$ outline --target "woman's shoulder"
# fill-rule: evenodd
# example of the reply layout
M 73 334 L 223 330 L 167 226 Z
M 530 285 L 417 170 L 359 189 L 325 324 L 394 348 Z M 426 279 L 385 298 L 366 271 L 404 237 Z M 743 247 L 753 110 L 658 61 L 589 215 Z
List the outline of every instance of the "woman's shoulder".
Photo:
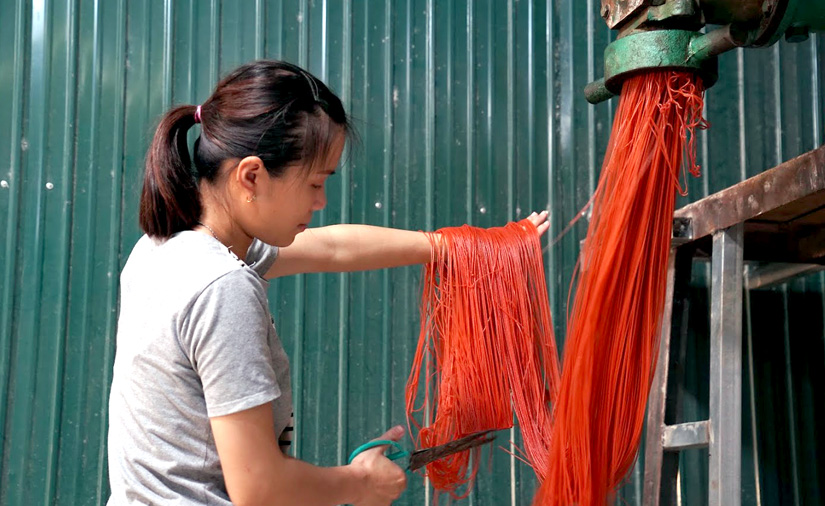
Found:
M 246 262 L 262 279 L 266 273 L 278 257 L 279 251 L 278 247 L 263 242 L 256 238 L 252 242 L 246 254 Z
M 240 278 L 249 278 L 252 273 L 247 265 L 218 241 L 210 237 L 195 231 L 179 232 L 164 242 L 144 235 L 134 247 L 121 274 L 122 284 L 141 285 L 153 285 L 156 290 L 168 289 L 178 292 L 184 291 L 195 294 L 229 273 L 238 271 Z

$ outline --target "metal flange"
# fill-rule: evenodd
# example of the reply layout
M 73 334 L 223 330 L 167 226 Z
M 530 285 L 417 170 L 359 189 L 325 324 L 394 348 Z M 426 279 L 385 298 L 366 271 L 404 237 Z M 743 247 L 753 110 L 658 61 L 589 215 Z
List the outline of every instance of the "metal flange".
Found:
M 706 49 L 715 45 L 706 43 L 708 35 L 693 31 L 679 30 L 654 30 L 633 33 L 617 40 L 607 46 L 604 56 L 605 78 L 590 84 L 585 88 L 585 95 L 589 102 L 597 103 L 620 93 L 623 81 L 629 77 L 644 71 L 655 69 L 673 69 L 686 70 L 698 73 L 707 87 L 715 83 L 718 77 L 718 67 L 714 52 Z

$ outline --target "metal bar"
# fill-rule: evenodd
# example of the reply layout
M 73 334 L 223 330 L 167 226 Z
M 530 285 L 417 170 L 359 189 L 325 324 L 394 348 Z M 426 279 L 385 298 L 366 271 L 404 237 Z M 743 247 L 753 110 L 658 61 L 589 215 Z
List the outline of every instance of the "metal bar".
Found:
M 741 431 L 742 381 L 741 373 L 742 357 L 742 300 L 743 278 L 743 224 L 739 223 L 727 229 L 714 233 L 713 239 L 711 293 L 710 392 L 709 398 L 710 422 L 709 465 L 709 506 L 719 506 L 741 504 Z
M 738 29 L 730 24 L 716 29 L 692 40 L 689 46 L 689 58 L 699 60 L 699 61 L 714 57 L 731 50 L 746 45 L 748 41 L 748 33 Z
M 661 481 L 663 450 L 661 442 L 664 427 L 665 405 L 665 400 L 667 385 L 671 330 L 671 321 L 676 265 L 676 248 L 672 248 L 669 257 L 665 306 L 662 318 L 659 355 L 648 401 L 648 408 L 645 451 L 645 461 L 643 495 L 643 504 L 650 506 L 658 506 Z
M 759 430 L 757 418 L 756 397 L 755 391 L 756 385 L 754 371 L 753 334 L 753 319 L 750 300 L 750 291 L 747 289 L 743 291 L 744 332 L 747 345 L 747 355 L 743 358 L 747 361 L 749 404 L 749 419 L 751 431 L 750 443 L 753 463 L 753 478 L 755 493 L 755 502 L 756 506 L 762 506 L 762 498 L 760 471 L 759 445 L 758 442 Z
M 783 312 L 783 335 L 784 375 L 785 379 L 784 384 L 787 401 L 786 405 L 787 413 L 786 427 L 788 427 L 788 436 L 790 459 L 791 483 L 790 483 L 794 505 L 799 506 L 801 502 L 800 485 L 800 453 L 797 444 L 797 437 L 798 425 L 794 381 L 793 367 L 791 355 L 791 342 L 790 319 L 788 285 L 781 287 Z
M 676 274 L 673 293 L 673 309 L 671 319 L 671 331 L 670 356 L 668 360 L 669 375 L 665 403 L 665 426 L 679 423 L 683 418 L 683 407 L 685 372 L 685 365 L 687 350 L 690 304 L 690 284 L 694 257 L 696 253 L 693 245 L 677 248 L 676 267 Z M 679 452 L 666 451 L 662 459 L 662 479 L 659 494 L 660 504 L 675 504 L 678 498 Z
M 821 146 L 733 186 L 688 205 L 676 211 L 675 218 L 691 218 L 693 241 L 758 216 L 786 204 L 820 191 L 825 191 L 825 146 Z
M 769 263 L 769 264 L 757 266 L 751 265 L 746 266 L 744 277 L 744 285 L 747 290 L 770 287 L 787 281 L 799 275 L 812 273 L 825 269 L 825 266 L 817 264 L 793 263 Z
M 676 477 L 678 466 L 678 454 L 664 453 L 663 438 L 668 423 L 673 423 L 681 418 L 681 388 L 687 328 L 687 319 L 689 304 L 688 290 L 692 272 L 692 264 L 695 251 L 692 247 L 673 247 L 670 251 L 665 307 L 663 313 L 661 327 L 661 340 L 656 372 L 653 380 L 649 399 L 645 451 L 645 461 L 643 488 L 643 504 L 648 505 L 671 504 L 675 497 Z
M 709 420 L 703 421 L 684 423 L 664 427 L 662 439 L 662 444 L 665 451 L 677 451 L 695 448 L 700 448 L 708 446 L 710 438 L 709 429 Z

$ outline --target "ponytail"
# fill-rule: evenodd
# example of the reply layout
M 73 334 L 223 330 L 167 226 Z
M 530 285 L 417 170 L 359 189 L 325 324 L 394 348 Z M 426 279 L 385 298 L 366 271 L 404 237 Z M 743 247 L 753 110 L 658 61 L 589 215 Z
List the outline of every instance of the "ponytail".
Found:
M 164 116 L 157 128 L 146 159 L 144 180 L 140 203 L 139 218 L 140 226 L 149 237 L 167 239 L 175 233 L 195 226 L 200 218 L 201 206 L 197 185 L 192 170 L 192 164 L 187 145 L 187 132 L 195 123 L 196 106 L 187 105 L 174 108 Z
M 180 106 L 168 111 L 158 126 L 146 159 L 144 182 L 140 203 L 140 227 L 151 237 L 165 239 L 180 231 L 191 229 L 197 225 L 202 211 L 198 183 L 214 184 L 220 181 L 220 170 L 224 161 L 253 155 L 260 157 L 270 177 L 280 177 L 287 168 L 297 163 L 303 165 L 307 173 L 320 163 L 326 161 L 337 137 L 341 132 L 352 135 L 348 119 L 340 99 L 322 82 L 301 68 L 286 62 L 269 60 L 260 60 L 243 65 L 222 79 L 210 97 L 199 106 Z M 200 135 L 195 141 L 191 157 L 187 144 L 187 132 L 196 122 L 200 123 Z

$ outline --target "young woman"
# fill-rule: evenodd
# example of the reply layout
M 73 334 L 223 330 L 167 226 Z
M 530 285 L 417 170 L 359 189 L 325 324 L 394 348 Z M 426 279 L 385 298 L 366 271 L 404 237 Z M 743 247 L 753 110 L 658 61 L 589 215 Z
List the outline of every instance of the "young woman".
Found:
M 319 468 L 287 456 L 292 432 L 292 404 L 288 361 L 268 310 L 266 279 L 298 273 L 365 270 L 430 262 L 431 244 L 423 233 L 358 225 L 337 225 L 306 230 L 314 212 L 325 207 L 324 184 L 337 166 L 351 128 L 340 100 L 319 80 L 300 68 L 284 62 L 259 61 L 240 67 L 223 79 L 202 106 L 178 106 L 164 115 L 148 152 L 139 221 L 146 234 L 135 246 L 121 275 L 121 300 L 114 375 L 110 399 L 109 470 L 112 494 L 108 504 L 311 505 L 386 505 L 402 494 L 406 475 L 377 448 L 360 454 L 349 466 Z M 191 159 L 186 142 L 187 131 L 197 122 L 202 126 Z M 547 231 L 546 214 L 530 216 L 540 233 Z M 404 432 L 397 426 L 380 437 L 398 441 Z

